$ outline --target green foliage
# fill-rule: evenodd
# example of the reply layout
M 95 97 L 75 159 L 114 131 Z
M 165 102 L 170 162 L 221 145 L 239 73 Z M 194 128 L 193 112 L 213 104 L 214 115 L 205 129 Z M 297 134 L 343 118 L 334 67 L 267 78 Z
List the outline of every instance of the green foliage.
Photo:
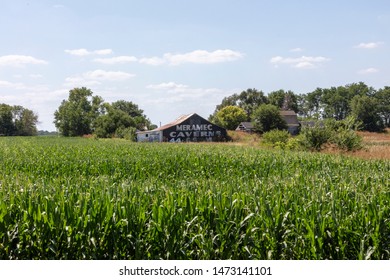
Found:
M 216 114 L 215 123 L 216 124 L 229 130 L 235 130 L 240 123 L 244 121 L 246 121 L 247 117 L 246 112 L 241 108 L 237 106 L 227 106 L 223 108 Z
M 352 110 L 351 114 L 356 118 L 362 121 L 362 130 L 374 132 L 382 132 L 385 127 L 383 120 L 381 117 L 379 112 L 380 110 L 377 99 L 373 97 L 365 96 L 355 96 L 351 101 L 351 106 Z
M 323 122 L 317 122 L 314 127 L 304 127 L 301 131 L 300 139 L 305 147 L 309 149 L 313 149 L 318 151 L 322 149 L 325 144 L 334 144 L 340 149 L 346 151 L 354 151 L 359 150 L 363 148 L 362 139 L 355 131 L 363 124 L 354 117 L 348 117 L 341 121 L 335 121 L 334 119 L 330 119 Z
M 261 133 L 264 133 L 274 129 L 278 129 L 280 130 L 287 129 L 287 125 L 280 113 L 280 109 L 275 106 L 270 104 L 262 104 L 255 110 L 252 116 L 252 121 L 254 124 L 255 130 Z
M 90 134 L 93 130 L 92 125 L 93 120 L 98 116 L 101 109 L 102 101 L 101 97 L 93 96 L 93 92 L 89 89 L 83 87 L 81 88 L 75 88 L 69 91 L 69 95 L 68 100 L 63 100 L 61 104 L 54 114 L 55 119 L 54 123 L 56 127 L 63 136 L 81 136 L 86 134 Z
M 37 135 L 37 130 L 36 125 L 38 122 L 38 116 L 32 111 L 28 109 L 18 105 L 12 106 L 5 104 L 0 104 L 0 135 L 11 136 L 32 136 Z
M 128 128 L 133 128 L 141 130 L 147 129 L 150 125 L 150 122 L 136 104 L 127 101 L 121 100 L 111 103 L 113 104 L 105 103 L 100 96 L 93 96 L 93 92 L 89 89 L 83 87 L 70 90 L 68 100 L 63 100 L 59 108 L 55 113 L 55 125 L 63 136 L 80 136 L 93 133 L 100 138 L 107 138 L 114 137 L 118 131 L 123 131 Z
M 341 129 L 335 132 L 330 140 L 330 142 L 336 144 L 339 149 L 347 151 L 354 151 L 359 150 L 363 148 L 363 143 L 362 138 L 358 135 L 357 135 L 355 131 L 351 130 L 343 129 Z
M 123 138 L 127 140 L 129 140 L 135 142 L 136 140 L 136 133 L 137 129 L 134 127 L 129 127 L 125 128 L 121 127 L 115 131 L 115 137 L 118 138 Z
M 186 145 L 132 143 L 113 139 L 98 141 L 82 138 L 12 138 L 1 137 L 0 145 L 0 259 L 41 259 L 99 259 L 144 260 L 167 259 L 177 260 L 228 259 L 257 260 L 262 259 L 345 260 L 364 259 L 388 260 L 390 256 L 389 234 L 390 194 L 388 179 L 389 161 L 371 161 L 301 152 L 263 150 L 247 147 L 196 144 Z
M 279 144 L 277 145 L 283 144 L 287 144 L 288 141 L 290 137 L 290 133 L 288 131 L 284 130 L 280 130 L 274 129 L 263 134 L 262 137 L 264 143 L 269 144 L 272 146 L 275 146 L 278 142 Z
M 376 90 L 362 82 L 335 87 L 325 88 L 316 88 L 314 91 L 303 94 L 297 95 L 290 91 L 279 90 L 271 92 L 266 95 L 263 92 L 256 89 L 249 89 L 238 94 L 236 93 L 230 96 L 223 98 L 221 104 L 217 105 L 215 111 L 209 118 L 210 121 L 215 122 L 217 113 L 223 108 L 227 106 L 238 106 L 247 112 L 247 121 L 249 121 L 256 108 L 263 104 L 272 104 L 279 108 L 285 107 L 297 112 L 302 119 L 333 119 L 337 121 L 343 120 L 352 115 L 363 123 L 361 129 L 371 131 L 382 131 L 384 127 L 390 127 L 390 87 L 386 86 L 382 89 Z
M 287 150 L 294 151 L 302 151 L 304 150 L 304 146 L 301 137 L 297 136 L 299 137 L 290 137 L 288 141 L 285 146 L 286 151 Z
M 249 121 L 253 112 L 259 105 L 264 104 L 268 102 L 267 98 L 262 91 L 258 91 L 257 89 L 250 89 L 243 91 L 239 94 L 236 93 L 230 96 L 223 98 L 221 104 L 217 105 L 215 110 L 213 114 L 209 116 L 209 121 L 213 122 L 217 122 L 217 113 L 225 107 L 230 106 L 237 106 L 243 109 L 246 113 L 246 121 Z
M 267 145 L 269 145 L 277 149 L 293 151 L 300 151 L 304 148 L 300 137 L 291 137 L 290 133 L 288 131 L 284 130 L 272 130 L 268 132 L 267 132 L 262 135 L 263 142 Z
M 320 151 L 323 147 L 323 145 L 327 143 L 332 136 L 333 134 L 332 130 L 327 127 L 320 124 L 321 123 L 316 123 L 315 126 L 311 127 L 306 127 L 302 128 L 300 133 L 303 145 L 308 149 Z
M 13 121 L 12 106 L 5 104 L 0 104 L 0 135 L 4 135 L 8 136 L 12 135 L 15 131 L 15 125 Z
M 373 97 L 375 97 L 377 101 L 377 111 L 379 115 L 383 121 L 383 123 L 386 127 L 390 127 L 390 87 L 386 86 L 382 89 L 380 89 L 376 92 L 375 93 Z
M 130 127 L 135 127 L 135 123 L 132 117 L 125 112 L 119 109 L 115 109 L 109 105 L 107 105 L 108 110 L 107 114 L 102 115 L 97 118 L 94 122 L 95 129 L 95 133 L 98 137 L 102 138 L 106 138 L 113 137 L 118 129 L 122 129 Z
M 269 104 L 275 105 L 279 108 L 284 108 L 284 110 L 292 110 L 296 112 L 298 111 L 298 103 L 297 96 L 291 91 L 277 90 L 279 91 L 274 91 L 268 94 L 268 100 Z
M 329 120 L 326 124 L 328 128 L 333 130 L 333 134 L 329 142 L 334 144 L 340 149 L 346 151 L 354 151 L 359 150 L 363 148 L 363 142 L 362 138 L 355 132 L 363 125 L 363 121 L 358 121 L 355 117 L 350 116 L 343 120 L 339 121 Z

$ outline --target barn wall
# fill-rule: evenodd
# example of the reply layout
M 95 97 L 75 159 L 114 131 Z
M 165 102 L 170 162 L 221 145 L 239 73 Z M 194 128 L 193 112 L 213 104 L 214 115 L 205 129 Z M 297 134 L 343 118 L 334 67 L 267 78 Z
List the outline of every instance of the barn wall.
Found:
M 162 140 L 162 132 L 160 131 L 143 131 L 137 133 L 137 142 L 161 142 Z
M 220 127 L 209 122 L 201 117 L 197 115 L 193 115 L 193 116 L 178 124 L 172 126 L 163 130 L 163 141 L 172 142 L 185 142 L 214 141 L 222 141 L 226 140 L 227 134 L 226 129 Z

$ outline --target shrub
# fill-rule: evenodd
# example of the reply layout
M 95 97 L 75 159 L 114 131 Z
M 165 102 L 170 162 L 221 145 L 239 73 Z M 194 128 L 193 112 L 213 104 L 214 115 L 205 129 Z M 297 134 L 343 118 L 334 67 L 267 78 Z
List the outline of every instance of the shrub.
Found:
M 306 127 L 301 130 L 301 136 L 304 146 L 309 149 L 313 149 L 318 151 L 322 149 L 323 145 L 327 143 L 335 144 L 339 149 L 346 151 L 355 151 L 363 148 L 362 138 L 354 131 L 360 127 L 361 123 L 351 116 L 345 119 L 340 121 L 332 120 L 326 120 L 322 126 L 317 123 L 314 127 Z
M 296 151 L 304 150 L 304 147 L 303 142 L 301 137 L 297 136 L 295 137 L 293 137 L 289 138 L 288 142 L 287 142 L 285 147 L 287 150 Z
M 278 143 L 279 143 L 278 146 L 282 145 L 283 144 L 287 144 L 288 141 L 290 136 L 289 132 L 285 130 L 279 130 L 275 129 L 273 130 L 272 130 L 263 134 L 263 139 L 264 143 L 274 146 Z
M 301 131 L 302 138 L 304 146 L 309 149 L 313 149 L 318 151 L 322 149 L 323 145 L 328 142 L 328 141 L 332 136 L 332 130 L 325 126 L 321 126 L 317 124 L 313 127 L 304 127 Z
M 115 137 L 119 138 L 123 138 L 127 140 L 134 141 L 136 141 L 136 128 L 132 127 L 127 127 L 129 128 L 118 128 L 115 132 Z
M 330 142 L 336 145 L 339 149 L 347 151 L 354 151 L 359 150 L 363 148 L 362 139 L 362 137 L 358 135 L 355 131 L 347 129 L 338 129 L 333 135 L 331 139 L 330 138 Z

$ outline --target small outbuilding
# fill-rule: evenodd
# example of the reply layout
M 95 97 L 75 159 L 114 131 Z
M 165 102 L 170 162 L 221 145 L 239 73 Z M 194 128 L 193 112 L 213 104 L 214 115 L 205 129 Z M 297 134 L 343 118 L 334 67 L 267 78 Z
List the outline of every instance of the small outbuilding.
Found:
M 137 142 L 194 142 L 206 141 L 210 142 L 217 141 L 226 141 L 227 137 L 227 133 L 225 129 L 212 123 L 193 112 L 192 114 L 184 115 L 172 122 L 150 131 L 141 131 L 137 132 Z

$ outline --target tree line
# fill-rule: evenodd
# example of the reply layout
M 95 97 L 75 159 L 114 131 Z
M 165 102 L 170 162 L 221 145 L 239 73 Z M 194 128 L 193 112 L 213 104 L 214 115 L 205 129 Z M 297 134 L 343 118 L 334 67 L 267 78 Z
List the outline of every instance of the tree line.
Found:
M 258 127 L 259 132 L 264 132 L 276 128 L 283 127 L 283 123 L 280 123 L 280 119 L 275 112 L 281 109 L 295 111 L 301 120 L 319 120 L 332 119 L 339 121 L 352 117 L 361 122 L 360 129 L 368 131 L 377 132 L 383 131 L 386 127 L 390 127 L 390 87 L 386 86 L 378 90 L 368 86 L 362 82 L 342 86 L 327 88 L 317 88 L 311 92 L 303 94 L 296 94 L 291 91 L 280 90 L 271 92 L 267 95 L 262 91 L 255 89 L 249 89 L 224 98 L 220 104 L 216 106 L 214 113 L 209 116 L 209 120 L 215 123 L 230 129 L 235 129 L 240 122 L 247 121 L 254 122 Z M 265 114 L 271 117 L 264 123 L 271 121 L 268 125 L 267 129 L 261 129 L 265 126 L 260 120 Z
M 311 92 L 303 94 L 297 94 L 292 91 L 279 90 L 265 94 L 263 91 L 251 88 L 224 98 L 216 107 L 214 113 L 209 116 L 210 121 L 228 129 L 235 129 L 240 122 L 248 121 L 254 123 L 257 131 L 262 133 L 274 129 L 285 129 L 286 125 L 280 114 L 280 110 L 292 110 L 296 112 L 301 120 L 318 120 L 333 119 L 339 121 L 352 117 L 361 123 L 360 130 L 379 132 L 390 126 L 390 86 L 376 90 L 362 82 L 337 87 L 325 88 L 317 88 Z M 54 114 L 54 124 L 62 136 L 80 136 L 92 133 L 98 137 L 114 137 L 134 139 L 136 130 L 147 130 L 156 128 L 137 105 L 130 101 L 120 100 L 112 103 L 104 102 L 103 98 L 93 93 L 90 89 L 83 87 L 70 90 L 68 100 L 63 100 Z M 22 136 L 37 135 L 38 115 L 31 110 L 17 105 L 0 104 L 0 135 L 9 136 Z

